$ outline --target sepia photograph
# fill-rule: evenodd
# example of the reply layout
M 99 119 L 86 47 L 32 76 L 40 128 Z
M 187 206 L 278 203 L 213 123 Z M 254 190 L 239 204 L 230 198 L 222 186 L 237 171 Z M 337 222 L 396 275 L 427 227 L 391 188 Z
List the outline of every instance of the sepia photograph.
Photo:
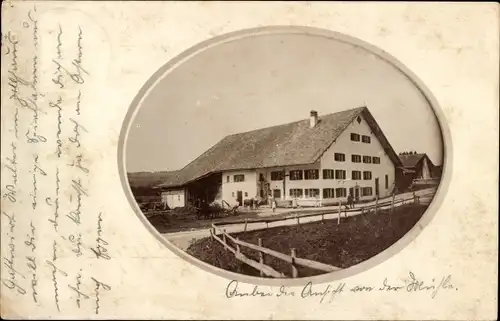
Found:
M 186 53 L 169 66 L 145 94 L 131 121 L 127 135 L 124 156 L 129 187 L 142 214 L 166 241 L 195 259 L 218 269 L 260 278 L 303 278 L 344 270 L 368 260 L 385 251 L 415 228 L 422 229 L 419 222 L 431 203 L 439 187 L 443 170 L 444 146 L 439 122 L 426 96 L 410 77 L 383 55 L 366 48 L 354 40 L 291 28 L 267 32 L 250 32 L 216 39 L 208 45 Z

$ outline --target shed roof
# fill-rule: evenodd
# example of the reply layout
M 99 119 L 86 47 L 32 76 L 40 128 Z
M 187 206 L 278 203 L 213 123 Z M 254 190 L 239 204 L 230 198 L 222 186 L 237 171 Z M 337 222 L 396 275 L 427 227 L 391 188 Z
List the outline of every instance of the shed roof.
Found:
M 290 123 L 231 135 L 227 136 L 179 171 L 172 177 L 155 188 L 160 188 L 181 186 L 192 181 L 213 173 L 230 170 L 239 170 L 311 164 L 316 162 L 338 137 L 357 116 L 362 115 L 365 119 L 395 165 L 400 166 L 401 162 L 373 117 L 367 107 L 360 107 L 318 117 L 318 124 L 311 128 L 308 119 Z

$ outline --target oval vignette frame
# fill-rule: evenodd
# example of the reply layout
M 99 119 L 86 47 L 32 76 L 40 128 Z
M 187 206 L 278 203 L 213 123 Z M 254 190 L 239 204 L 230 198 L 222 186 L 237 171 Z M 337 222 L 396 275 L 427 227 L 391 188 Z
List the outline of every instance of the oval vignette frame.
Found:
M 314 27 L 294 26 L 267 26 L 240 30 L 217 36 L 204 41 L 182 52 L 173 58 L 155 72 L 142 87 L 132 102 L 124 119 L 120 133 L 118 145 L 118 166 L 120 179 L 127 198 L 135 213 L 151 233 L 170 250 L 186 261 L 208 272 L 227 279 L 258 285 L 279 286 L 283 285 L 300 286 L 308 282 L 321 283 L 334 281 L 355 275 L 370 269 L 391 258 L 414 240 L 435 215 L 443 201 L 451 180 L 452 148 L 450 131 L 445 121 L 445 117 L 436 100 L 429 90 L 417 76 L 391 55 L 379 48 L 356 38 L 333 31 Z M 345 269 L 312 277 L 275 279 L 255 277 L 228 271 L 206 263 L 190 255 L 177 247 L 160 234 L 141 211 L 132 193 L 127 177 L 125 158 L 126 138 L 134 117 L 143 99 L 168 72 L 197 54 L 210 47 L 247 37 L 279 33 L 284 34 L 301 34 L 322 37 L 356 46 L 368 51 L 391 64 L 410 80 L 425 98 L 437 119 L 441 132 L 443 166 L 441 180 L 435 195 L 430 204 L 418 222 L 402 237 L 385 250 L 370 258 L 358 264 Z

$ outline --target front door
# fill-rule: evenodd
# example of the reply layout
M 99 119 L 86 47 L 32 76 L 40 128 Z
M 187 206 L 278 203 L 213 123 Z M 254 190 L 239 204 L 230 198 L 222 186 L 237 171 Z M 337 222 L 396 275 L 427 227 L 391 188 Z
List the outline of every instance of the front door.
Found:
M 273 192 L 273 198 L 276 199 L 281 199 L 281 190 L 279 189 L 274 189 Z
M 240 206 L 243 205 L 243 195 L 242 191 L 237 191 L 237 200 Z
M 375 178 L 375 195 L 378 196 L 379 196 L 379 178 Z

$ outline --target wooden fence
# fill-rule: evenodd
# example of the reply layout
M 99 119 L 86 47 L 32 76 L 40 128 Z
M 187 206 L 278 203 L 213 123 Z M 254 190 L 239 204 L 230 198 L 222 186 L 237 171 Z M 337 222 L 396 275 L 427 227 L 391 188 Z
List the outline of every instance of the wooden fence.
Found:
M 358 208 L 348 208 L 346 205 L 339 202 L 337 209 L 331 209 L 319 211 L 315 210 L 313 213 L 301 214 L 296 214 L 293 216 L 278 218 L 251 219 L 237 220 L 233 220 L 221 223 L 225 226 L 239 224 L 244 224 L 244 231 L 246 231 L 249 224 L 265 223 L 267 229 L 270 225 L 268 224 L 280 221 L 295 220 L 300 224 L 300 219 L 310 217 L 321 216 L 321 221 L 325 220 L 325 215 L 333 214 L 337 214 L 338 225 L 339 223 L 340 225 L 342 213 L 347 218 L 348 213 L 359 212 L 361 209 L 361 213 L 368 213 L 374 211 L 376 214 L 379 210 L 388 209 L 392 211 L 399 205 L 412 204 L 419 204 L 421 198 L 432 197 L 435 193 L 430 193 L 419 195 L 417 195 L 414 191 L 413 196 L 406 198 L 396 200 L 394 195 L 389 201 L 379 202 L 377 197 L 374 205 L 361 206 L 357 204 Z
M 277 278 L 282 278 L 287 277 L 282 273 L 277 271 L 270 266 L 265 264 L 265 256 L 271 256 L 289 263 L 292 277 L 297 279 L 298 275 L 298 266 L 309 268 L 325 272 L 333 272 L 341 269 L 341 268 L 310 260 L 297 257 L 296 249 L 290 248 L 290 255 L 285 254 L 262 246 L 262 239 L 258 238 L 258 244 L 254 244 L 242 241 L 233 237 L 222 227 L 212 224 L 210 231 L 211 238 L 219 242 L 228 251 L 234 254 L 236 259 L 260 271 L 260 276 L 267 276 Z M 380 210 L 387 209 L 394 211 L 395 207 L 399 204 L 403 205 L 408 204 L 419 204 L 421 198 L 432 197 L 435 193 L 430 193 L 422 195 L 417 195 L 414 192 L 412 197 L 396 200 L 394 195 L 389 201 L 379 202 L 377 197 L 374 203 L 376 204 L 350 209 L 340 204 L 335 212 L 330 211 L 321 213 L 312 213 L 277 219 L 242 220 L 222 223 L 225 225 L 238 224 L 244 223 L 244 233 L 249 223 L 266 223 L 267 225 L 271 222 L 291 220 L 297 220 L 297 226 L 302 218 L 321 215 L 321 220 L 324 220 L 324 216 L 332 213 L 337 214 L 338 224 L 340 224 L 342 213 L 347 217 L 347 213 L 354 212 L 368 213 L 372 211 L 376 213 Z M 241 253 L 241 247 L 245 247 L 257 252 L 259 257 L 258 262 L 249 258 Z
M 438 185 L 440 182 L 440 178 L 428 178 L 426 179 L 422 178 L 420 179 L 415 179 L 412 181 L 413 185 Z
M 235 258 L 236 259 L 258 270 L 261 276 L 267 276 L 277 278 L 285 278 L 286 276 L 282 273 L 265 264 L 265 256 L 269 255 L 284 261 L 290 263 L 291 274 L 293 278 L 298 278 L 298 266 L 305 267 L 325 272 L 331 272 L 340 270 L 340 268 L 314 261 L 297 257 L 295 248 L 290 248 L 290 255 L 285 254 L 262 246 L 262 239 L 258 238 L 258 245 L 242 241 L 229 235 L 225 230 L 212 223 L 212 228 L 210 231 L 211 237 L 224 246 L 224 248 L 234 254 Z M 258 252 L 259 258 L 258 262 L 251 259 L 241 253 L 241 247 L 245 247 Z M 230 246 L 230 241 L 234 245 Z

